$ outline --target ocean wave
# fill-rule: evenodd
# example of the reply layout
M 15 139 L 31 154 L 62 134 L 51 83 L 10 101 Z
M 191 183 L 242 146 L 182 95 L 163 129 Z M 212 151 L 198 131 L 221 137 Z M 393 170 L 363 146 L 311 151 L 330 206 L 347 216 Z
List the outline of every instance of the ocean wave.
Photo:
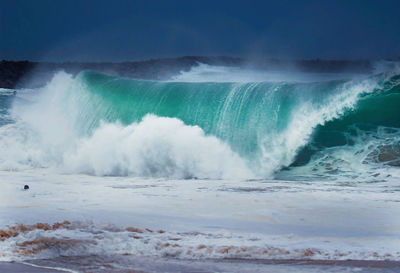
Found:
M 15 100 L 11 112 L 15 122 L 0 127 L 1 150 L 0 169 L 16 169 L 46 167 L 68 172 L 86 173 L 96 175 L 120 175 L 186 178 L 254 178 L 279 177 L 280 172 L 289 173 L 307 169 L 310 175 L 324 175 L 333 174 L 330 168 L 314 168 L 320 160 L 336 166 L 337 172 L 348 173 L 339 163 L 343 153 L 333 152 L 345 149 L 355 163 L 352 176 L 363 172 L 361 166 L 378 161 L 395 168 L 398 160 L 397 142 L 400 124 L 399 76 L 392 71 L 352 80 L 337 80 L 310 82 L 265 81 L 247 82 L 220 82 L 144 81 L 113 77 L 86 70 L 75 77 L 62 72 L 58 73 L 36 96 L 26 95 L 30 99 Z M 376 146 L 361 158 L 357 147 L 363 150 L 372 138 Z M 381 128 L 392 132 L 390 136 L 383 134 Z M 327 155 L 337 159 L 327 162 Z

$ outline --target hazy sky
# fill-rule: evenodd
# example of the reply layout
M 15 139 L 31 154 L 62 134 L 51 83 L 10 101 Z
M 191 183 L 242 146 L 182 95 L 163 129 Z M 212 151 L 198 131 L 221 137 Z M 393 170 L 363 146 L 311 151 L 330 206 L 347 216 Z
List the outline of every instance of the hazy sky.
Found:
M 189 55 L 228 55 L 250 57 L 262 56 L 294 59 L 301 58 L 392 58 L 400 56 L 400 1 L 390 0 L 371 1 L 367 0 L 316 0 L 290 1 L 286 0 L 270 1 L 217 1 L 196 0 L 176 1 L 161 0 L 157 1 L 87 0 L 0 0 L 0 59 L 28 60 L 75 61 L 118 61 Z

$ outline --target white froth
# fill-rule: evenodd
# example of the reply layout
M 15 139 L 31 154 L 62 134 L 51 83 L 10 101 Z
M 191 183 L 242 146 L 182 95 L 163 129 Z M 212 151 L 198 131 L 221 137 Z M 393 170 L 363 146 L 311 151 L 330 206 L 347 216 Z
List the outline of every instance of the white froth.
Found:
M 215 137 L 205 135 L 202 129 L 196 126 L 187 126 L 180 120 L 173 118 L 165 118 L 148 115 L 139 123 L 135 123 L 125 127 L 118 124 L 104 124 L 98 128 L 90 138 L 79 140 L 75 151 L 65 154 L 63 164 L 66 169 L 71 172 L 85 173 L 99 175 L 148 176 L 182 178 L 247 178 L 252 176 L 245 163 L 239 156 L 232 152 L 228 145 L 222 142 Z

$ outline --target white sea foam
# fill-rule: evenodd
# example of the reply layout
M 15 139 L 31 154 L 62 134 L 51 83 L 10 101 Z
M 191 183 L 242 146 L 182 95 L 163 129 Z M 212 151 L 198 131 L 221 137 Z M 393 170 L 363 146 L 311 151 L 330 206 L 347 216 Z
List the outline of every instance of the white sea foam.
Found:
M 39 222 L 52 223 L 67 220 L 72 222 L 71 226 L 51 229 L 37 227 L 28 229 L 20 228 L 17 236 L 0 240 L 0 261 L 14 261 L 32 259 L 98 255 L 124 255 L 177 258 L 182 259 L 234 258 L 257 259 L 322 259 L 343 260 L 348 259 L 399 260 L 399 218 L 396 213 L 400 206 L 396 199 L 397 179 L 391 183 L 379 181 L 375 183 L 339 182 L 291 182 L 287 181 L 193 180 L 177 180 L 122 177 L 101 177 L 82 175 L 67 175 L 52 173 L 42 168 L 23 172 L 0 172 L 1 189 L 0 194 L 0 229 L 6 229 L 19 223 L 29 225 Z M 142 233 L 134 229 L 125 230 L 128 226 L 142 229 Z M 21 190 L 26 183 L 31 187 L 28 191 Z
M 135 123 L 125 127 L 118 124 L 102 124 L 90 138 L 80 139 L 74 152 L 64 154 L 64 167 L 72 172 L 86 173 L 98 175 L 114 175 L 149 176 L 183 178 L 234 178 L 247 178 L 252 176 L 245 163 L 239 156 L 232 152 L 228 145 L 222 142 L 215 137 L 205 135 L 202 129 L 196 126 L 188 126 L 178 119 L 157 117 L 149 114 L 139 123 Z

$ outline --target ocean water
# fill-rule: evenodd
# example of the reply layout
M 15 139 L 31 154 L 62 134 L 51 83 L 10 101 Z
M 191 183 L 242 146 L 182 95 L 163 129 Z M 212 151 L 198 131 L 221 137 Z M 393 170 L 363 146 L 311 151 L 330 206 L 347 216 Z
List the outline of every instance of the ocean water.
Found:
M 226 67 L 199 65 L 166 81 L 150 81 L 114 77 L 91 71 L 84 71 L 75 76 L 59 71 L 43 88 L 13 90 L 0 88 L 0 229 L 0 261 L 27 261 L 35 264 L 85 272 L 122 272 L 130 268 L 153 272 L 190 272 L 202 270 L 206 272 L 335 272 L 396 272 L 393 266 L 380 266 L 378 261 L 400 261 L 400 198 L 400 71 L 396 63 L 385 63 L 369 75 L 306 73 L 281 71 L 269 72 Z M 376 261 L 375 271 L 365 271 L 366 266 L 361 264 L 317 264 L 303 261 L 343 261 L 350 260 Z M 272 260 L 281 261 L 279 266 L 264 262 Z M 22 190 L 27 183 L 29 190 Z

